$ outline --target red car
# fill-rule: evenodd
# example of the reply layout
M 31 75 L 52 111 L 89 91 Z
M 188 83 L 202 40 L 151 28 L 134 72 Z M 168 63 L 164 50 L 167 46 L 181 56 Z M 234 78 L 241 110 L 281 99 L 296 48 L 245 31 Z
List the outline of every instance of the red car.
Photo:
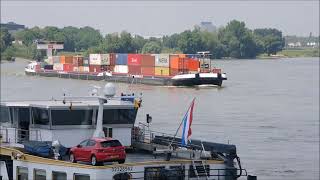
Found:
M 110 138 L 93 138 L 82 141 L 79 145 L 70 149 L 70 161 L 73 162 L 81 161 L 84 162 L 91 162 L 92 165 L 98 165 L 103 163 L 104 162 L 117 161 L 121 164 L 125 162 L 126 156 L 125 147 L 117 140 Z

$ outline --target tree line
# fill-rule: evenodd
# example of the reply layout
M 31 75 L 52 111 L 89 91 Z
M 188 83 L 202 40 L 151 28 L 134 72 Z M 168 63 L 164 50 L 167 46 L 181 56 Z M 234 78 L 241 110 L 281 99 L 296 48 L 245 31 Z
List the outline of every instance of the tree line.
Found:
M 8 51 L 12 52 L 14 48 L 18 48 L 23 49 L 25 53 L 29 53 L 28 56 L 34 59 L 44 55 L 36 50 L 35 43 L 37 40 L 60 41 L 64 41 L 64 51 L 80 53 L 87 55 L 91 53 L 177 53 L 194 54 L 200 51 L 210 51 L 213 58 L 217 59 L 224 58 L 237 58 L 241 59 L 248 58 L 254 58 L 258 55 L 264 53 L 269 55 L 276 53 L 284 48 L 285 42 L 280 30 L 269 28 L 256 29 L 252 30 L 246 27 L 244 22 L 233 20 L 223 27 L 214 32 L 203 31 L 197 26 L 192 30 L 188 30 L 159 38 L 153 38 L 146 39 L 138 35 L 133 35 L 127 32 L 115 33 L 107 34 L 104 36 L 97 30 L 91 27 L 84 27 L 80 28 L 68 26 L 69 27 L 59 28 L 50 26 L 43 28 L 35 27 L 17 32 L 11 35 L 5 30 L 1 28 L 1 54 L 8 54 Z M 14 38 L 17 41 L 22 41 L 23 45 L 19 46 L 12 46 L 11 43 Z M 20 52 L 16 50 L 14 52 Z

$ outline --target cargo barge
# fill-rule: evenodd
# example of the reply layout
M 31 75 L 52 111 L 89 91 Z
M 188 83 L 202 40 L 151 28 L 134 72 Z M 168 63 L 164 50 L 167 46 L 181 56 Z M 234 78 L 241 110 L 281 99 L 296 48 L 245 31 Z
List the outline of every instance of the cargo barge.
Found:
M 139 54 L 119 54 L 111 53 L 109 54 L 90 54 L 89 59 L 86 59 L 81 56 L 54 56 L 50 57 L 43 62 L 31 62 L 25 69 L 25 73 L 28 75 L 74 79 L 85 80 L 93 80 L 113 82 L 131 83 L 166 86 L 183 86 L 206 85 L 211 85 L 222 86 L 222 82 L 227 79 L 226 74 L 221 72 L 221 69 L 211 68 L 211 63 L 210 59 L 198 59 L 196 55 L 174 54 L 155 54 L 151 55 Z

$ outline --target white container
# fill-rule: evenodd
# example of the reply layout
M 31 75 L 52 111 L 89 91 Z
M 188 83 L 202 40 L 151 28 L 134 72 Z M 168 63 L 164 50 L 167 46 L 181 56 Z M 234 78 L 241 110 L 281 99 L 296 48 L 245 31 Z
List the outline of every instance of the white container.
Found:
M 52 56 L 53 60 L 54 65 L 56 63 L 60 63 L 60 56 Z
M 128 71 L 128 66 L 126 65 L 115 65 L 114 70 L 114 72 L 119 73 L 126 73 L 127 75 Z
M 63 71 L 63 64 L 59 63 L 55 63 L 54 65 L 53 63 L 53 70 L 59 71 Z
M 48 59 L 46 59 L 43 61 L 49 65 L 53 65 L 54 64 L 53 59 L 53 57 L 51 56 L 49 56 Z M 59 63 L 59 62 L 58 61 L 58 63 Z
M 89 61 L 90 65 L 110 65 L 110 55 L 108 54 L 90 54 L 89 57 Z
M 170 60 L 169 62 L 170 55 L 168 54 L 154 54 L 155 58 L 155 66 L 160 67 L 169 67 L 170 65 Z
M 101 54 L 101 65 L 110 65 L 110 55 L 108 54 Z
M 83 68 L 83 72 L 89 72 L 89 67 L 85 66 Z

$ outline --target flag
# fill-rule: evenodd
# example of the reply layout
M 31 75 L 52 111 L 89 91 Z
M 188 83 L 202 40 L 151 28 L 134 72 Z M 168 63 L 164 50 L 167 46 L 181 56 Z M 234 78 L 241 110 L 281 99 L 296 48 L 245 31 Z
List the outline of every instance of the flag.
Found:
M 189 140 L 190 142 L 191 133 L 192 135 L 191 126 L 193 118 L 193 113 L 194 103 L 195 99 L 194 98 L 188 110 L 183 119 L 183 123 L 182 126 L 183 124 L 182 138 L 181 142 L 182 146 L 187 146 L 188 142 Z

